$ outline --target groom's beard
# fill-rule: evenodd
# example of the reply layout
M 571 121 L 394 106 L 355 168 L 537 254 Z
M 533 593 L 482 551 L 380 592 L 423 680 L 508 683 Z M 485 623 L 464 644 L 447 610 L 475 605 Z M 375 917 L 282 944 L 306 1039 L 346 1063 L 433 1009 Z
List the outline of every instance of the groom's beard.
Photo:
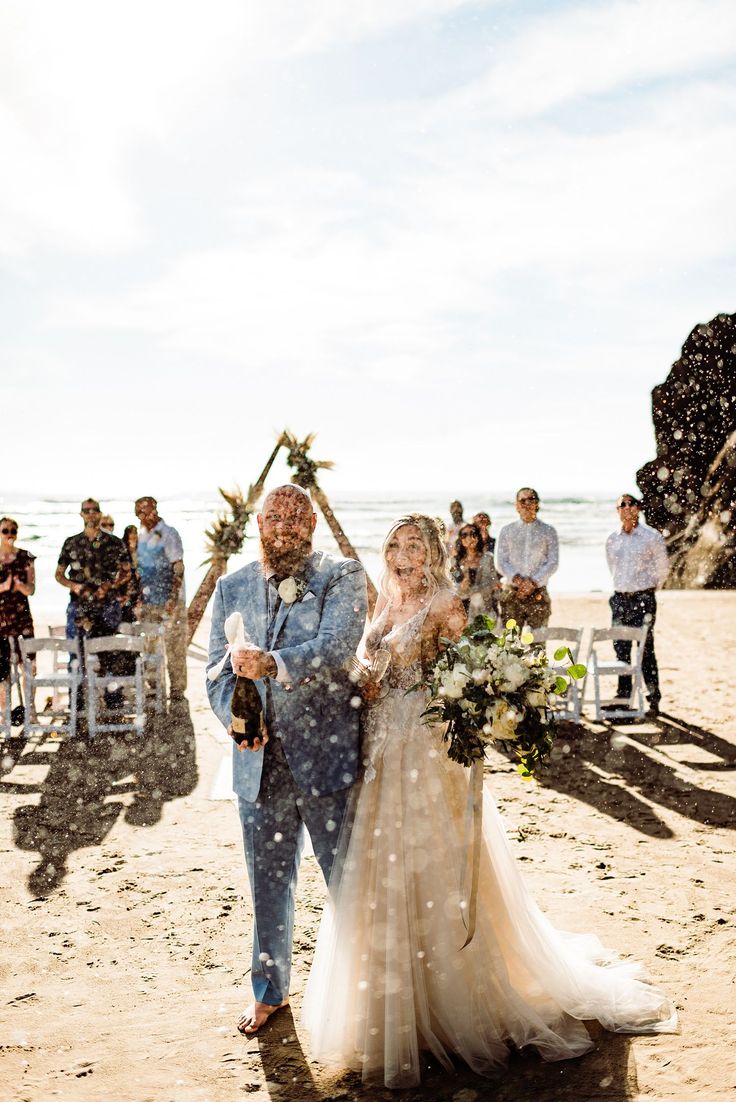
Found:
M 273 572 L 280 576 L 286 577 L 300 573 L 307 559 L 312 551 L 312 543 L 311 538 L 299 539 L 296 543 L 291 539 L 286 547 L 281 539 L 261 535 L 261 562 L 265 572 Z

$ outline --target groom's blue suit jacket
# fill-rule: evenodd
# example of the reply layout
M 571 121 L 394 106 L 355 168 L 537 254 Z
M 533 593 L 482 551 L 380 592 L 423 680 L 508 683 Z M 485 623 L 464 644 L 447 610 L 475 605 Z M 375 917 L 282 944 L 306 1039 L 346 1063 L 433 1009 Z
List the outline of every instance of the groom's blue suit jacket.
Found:
M 220 662 L 227 645 L 223 624 L 231 612 L 240 611 L 249 639 L 258 647 L 278 653 L 286 669 L 287 681 L 270 680 L 272 703 L 271 737 L 280 737 L 289 767 L 298 786 L 306 793 L 321 795 L 348 787 L 356 780 L 359 763 L 359 715 L 355 689 L 346 668 L 360 641 L 367 612 L 366 577 L 360 563 L 314 551 L 301 574 L 307 587 L 301 599 L 290 604 L 281 602 L 274 619 L 271 646 L 267 646 L 268 616 L 267 582 L 258 563 L 251 563 L 229 576 L 220 577 L 215 593 L 208 662 L 208 668 Z M 233 749 L 233 783 L 236 794 L 253 802 L 258 797 L 264 753 Z M 236 679 L 229 660 L 217 679 L 206 683 L 211 706 L 225 727 L 230 725 L 230 706 Z M 255 682 L 266 710 L 267 682 L 264 678 Z

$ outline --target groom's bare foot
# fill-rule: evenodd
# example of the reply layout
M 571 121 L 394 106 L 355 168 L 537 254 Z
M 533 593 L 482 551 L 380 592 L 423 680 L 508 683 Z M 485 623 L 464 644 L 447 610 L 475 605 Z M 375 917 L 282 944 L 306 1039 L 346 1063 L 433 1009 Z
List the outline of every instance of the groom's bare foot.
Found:
M 284 1000 L 281 1004 L 273 1005 L 260 1002 L 255 1002 L 246 1010 L 237 1022 L 237 1028 L 240 1033 L 246 1036 L 253 1036 L 276 1011 L 289 1005 L 288 1000 Z

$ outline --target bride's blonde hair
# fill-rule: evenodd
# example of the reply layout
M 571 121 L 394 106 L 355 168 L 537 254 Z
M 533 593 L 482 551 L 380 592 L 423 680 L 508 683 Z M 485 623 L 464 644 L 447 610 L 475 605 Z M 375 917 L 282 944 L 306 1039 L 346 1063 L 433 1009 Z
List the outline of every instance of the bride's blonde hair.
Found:
M 443 530 L 440 522 L 429 516 L 417 513 L 410 513 L 396 520 L 387 533 L 382 546 L 383 571 L 380 582 L 380 592 L 388 601 L 398 593 L 398 586 L 388 566 L 387 559 L 387 550 L 392 538 L 402 526 L 415 526 L 420 533 L 426 552 L 426 557 L 423 570 L 428 593 L 431 597 L 440 590 L 452 589 L 452 583 L 449 575 L 448 558 L 443 538 Z

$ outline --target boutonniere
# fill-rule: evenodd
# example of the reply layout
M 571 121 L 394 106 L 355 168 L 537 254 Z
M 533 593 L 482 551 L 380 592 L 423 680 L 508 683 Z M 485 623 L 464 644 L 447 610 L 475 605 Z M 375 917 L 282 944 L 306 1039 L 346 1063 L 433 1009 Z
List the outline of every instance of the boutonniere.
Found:
M 304 595 L 306 591 L 306 582 L 301 579 L 296 579 L 292 575 L 283 579 L 279 585 L 277 591 L 279 596 L 284 603 L 291 604 L 301 599 Z

